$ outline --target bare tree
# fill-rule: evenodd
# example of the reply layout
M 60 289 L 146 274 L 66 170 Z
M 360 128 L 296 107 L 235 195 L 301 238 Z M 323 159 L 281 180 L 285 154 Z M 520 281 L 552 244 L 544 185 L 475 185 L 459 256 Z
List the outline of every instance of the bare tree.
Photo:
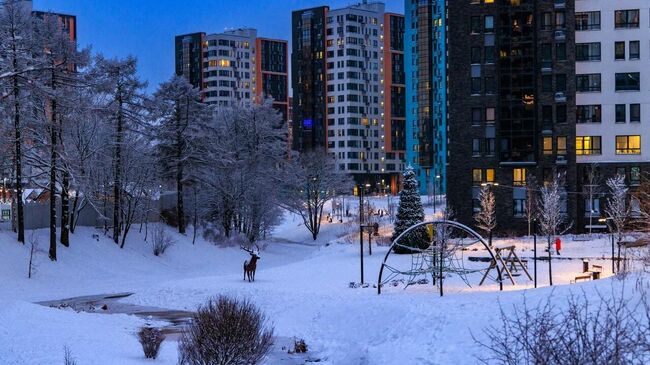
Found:
M 595 197 L 601 193 L 600 181 L 600 177 L 597 164 L 593 163 L 589 165 L 589 169 L 587 172 L 586 180 L 583 189 L 583 193 L 584 197 L 589 203 L 589 235 L 593 234 L 592 233 L 593 221 L 593 217 L 596 212 L 594 208 Z
M 627 202 L 628 188 L 625 182 L 625 176 L 621 175 L 617 175 L 606 180 L 606 184 L 610 193 L 605 211 L 612 230 L 615 235 L 618 248 L 617 261 L 617 269 L 620 269 L 621 251 L 621 243 L 623 239 L 623 233 L 630 216 L 630 206 Z
M 528 230 L 528 236 L 532 235 L 532 227 L 533 223 L 537 217 L 538 187 L 535 177 L 531 175 L 526 183 L 526 200 L 524 208 L 524 214 L 527 222 Z
M 549 261 L 549 282 L 552 286 L 551 244 L 554 237 L 567 231 L 568 227 L 561 231 L 561 229 L 565 223 L 566 219 L 566 215 L 563 211 L 563 189 L 564 175 L 559 173 L 554 176 L 550 184 L 541 188 L 540 195 L 538 202 L 539 211 L 538 216 L 539 224 L 539 228 L 542 234 L 547 238 Z
M 492 234 L 497 225 L 496 212 L 496 204 L 495 197 L 490 185 L 485 185 L 481 187 L 479 198 L 481 210 L 474 216 L 478 228 L 485 232 L 489 238 L 489 245 L 492 246 Z
M 320 229 L 324 205 L 336 196 L 349 192 L 352 188 L 352 183 L 349 177 L 337 170 L 333 159 L 322 150 L 307 152 L 287 162 L 286 175 L 282 180 L 280 205 L 287 210 L 295 214 L 300 215 L 306 228 L 311 232 L 313 240 L 317 239 Z
M 639 229 L 646 232 L 650 232 L 650 173 L 646 172 L 642 176 L 640 185 L 634 194 L 639 203 L 640 219 L 640 225 Z

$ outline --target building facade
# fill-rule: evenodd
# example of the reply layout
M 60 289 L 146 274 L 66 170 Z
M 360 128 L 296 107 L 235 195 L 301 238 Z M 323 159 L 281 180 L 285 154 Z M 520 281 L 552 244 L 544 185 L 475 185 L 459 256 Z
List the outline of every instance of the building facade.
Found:
M 579 202 L 578 225 L 581 229 L 602 228 L 597 219 L 604 216 L 605 203 L 604 199 L 606 179 L 619 174 L 625 176 L 627 184 L 633 189 L 640 183 L 642 173 L 650 171 L 650 80 L 650 2 L 631 0 L 608 1 L 604 0 L 576 0 L 576 12 L 577 134 L 576 146 L 579 191 L 583 193 Z
M 405 0 L 406 31 L 405 35 L 406 101 L 406 160 L 416 171 L 422 194 L 443 194 L 446 188 L 447 144 L 447 94 L 446 31 L 445 0 Z
M 279 110 L 286 122 L 288 115 L 288 47 L 286 41 L 257 37 L 257 30 L 250 28 L 240 28 L 215 34 L 195 33 L 180 35 L 175 38 L 175 62 L 176 74 L 186 77 L 192 85 L 200 89 L 205 102 L 225 106 L 239 101 L 250 102 L 259 102 L 264 98 L 272 98 L 274 107 Z
M 403 17 L 396 14 L 385 14 L 383 2 L 365 2 L 338 9 L 322 7 L 294 11 L 292 16 L 293 36 L 292 63 L 293 107 L 293 149 L 300 151 L 323 147 L 336 159 L 336 165 L 339 170 L 352 175 L 359 184 L 370 185 L 373 191 L 398 191 L 398 173 L 403 170 L 403 134 L 401 130 L 403 123 L 404 88 L 403 65 Z
M 449 77 L 447 83 L 448 164 L 447 175 L 447 201 L 456 219 L 463 223 L 474 225 L 473 215 L 480 210 L 478 197 L 482 186 L 490 185 L 496 195 L 498 230 L 524 231 L 525 223 L 526 186 L 535 178 L 539 185 L 547 184 L 559 173 L 563 178 L 563 200 L 562 209 L 569 218 L 576 217 L 576 162 L 575 147 L 576 137 L 575 120 L 576 116 L 575 39 L 574 0 L 525 0 L 513 2 L 487 0 L 447 1 L 447 69 Z

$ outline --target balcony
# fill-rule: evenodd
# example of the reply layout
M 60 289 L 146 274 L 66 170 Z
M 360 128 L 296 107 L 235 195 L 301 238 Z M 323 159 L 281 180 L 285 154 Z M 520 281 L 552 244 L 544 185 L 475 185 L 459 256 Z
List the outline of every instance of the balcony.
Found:
M 557 9 L 564 9 L 566 6 L 566 0 L 554 0 L 554 8 Z
M 568 100 L 567 99 L 565 92 L 556 92 L 555 95 L 555 101 L 559 103 L 564 103 Z
M 554 32 L 554 36 L 555 40 L 559 41 L 566 40 L 566 31 L 564 30 L 557 30 Z

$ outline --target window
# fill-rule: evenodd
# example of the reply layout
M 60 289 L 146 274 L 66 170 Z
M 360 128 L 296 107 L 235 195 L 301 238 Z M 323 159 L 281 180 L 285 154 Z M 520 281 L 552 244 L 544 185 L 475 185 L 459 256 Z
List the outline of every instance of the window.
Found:
M 526 201 L 526 199 L 513 199 L 514 208 L 513 215 L 516 217 L 523 217 L 525 213 Z
M 616 104 L 615 107 L 615 122 L 618 123 L 625 123 L 627 118 L 626 117 L 626 105 L 624 104 Z
M 553 115 L 552 112 L 552 106 L 550 105 L 543 105 L 542 108 L 542 118 L 543 126 L 546 127 L 550 128 L 552 124 Z
M 542 22 L 541 29 L 544 30 L 551 30 L 552 28 L 552 13 L 550 12 L 546 12 L 542 14 Z
M 485 93 L 489 95 L 495 94 L 496 90 L 495 79 L 494 77 L 485 77 Z
M 565 74 L 556 74 L 556 92 L 566 92 L 567 89 L 566 80 L 567 79 Z
M 556 60 L 561 61 L 563 61 L 567 59 L 566 48 L 566 43 L 562 42 L 563 43 L 556 43 Z
M 615 42 L 615 60 L 625 60 L 625 42 L 623 41 L 619 42 Z
M 566 21 L 565 12 L 563 11 L 559 11 L 555 13 L 555 28 L 558 29 L 564 29 L 566 26 Z
M 473 185 L 478 186 L 485 183 L 493 183 L 495 178 L 495 169 L 473 169 L 472 172 Z
M 601 46 L 600 42 L 594 42 L 592 43 L 582 43 L 576 44 L 576 61 L 601 61 Z
M 470 28 L 471 26 L 470 31 L 473 34 L 479 34 L 481 30 L 481 20 L 480 16 L 473 16 L 471 17 Z
M 481 48 L 479 47 L 472 47 L 471 50 L 471 64 L 480 64 L 481 62 Z
M 576 136 L 576 155 L 599 155 L 602 153 L 601 144 L 601 136 Z
M 635 60 L 640 58 L 640 41 L 630 41 L 629 44 L 629 55 L 628 59 L 633 60 Z
M 480 125 L 482 121 L 482 108 L 472 108 L 472 125 L 476 126 L 480 126 Z
M 629 73 L 616 73 L 615 78 L 615 91 L 640 91 L 640 73 L 636 72 L 631 72 Z
M 633 185 L 640 185 L 641 179 L 641 172 L 640 167 L 636 166 L 632 166 L 630 172 L 630 184 Z
M 567 137 L 565 136 L 558 136 L 556 140 L 557 148 L 557 154 L 560 155 L 566 155 L 567 153 Z
M 631 10 L 615 10 L 615 29 L 628 28 L 639 28 L 639 9 L 635 9 Z
M 641 137 L 638 135 L 630 135 L 628 136 L 616 136 L 616 154 L 641 154 Z
M 481 93 L 481 78 L 479 77 L 472 77 L 471 80 L 471 94 L 474 95 L 480 95 Z
M 481 140 L 476 138 L 472 140 L 472 156 L 476 157 L 481 155 Z
M 601 123 L 601 105 L 577 105 L 577 112 L 576 123 Z
M 526 169 L 524 168 L 514 168 L 513 171 L 513 186 L 526 186 Z
M 630 122 L 640 122 L 641 120 L 641 111 L 640 104 L 630 104 Z
M 484 21 L 484 29 L 486 33 L 492 33 L 494 30 L 494 17 L 492 16 L 485 16 Z
M 485 117 L 486 123 L 490 124 L 494 124 L 495 120 L 495 108 L 489 107 L 485 109 Z
M 485 141 L 485 154 L 488 156 L 494 156 L 496 147 L 495 146 L 495 139 L 493 138 L 486 138 Z
M 495 47 L 493 46 L 486 46 L 485 49 L 485 63 L 488 64 L 493 64 L 495 61 Z
M 553 153 L 553 141 L 552 137 L 543 137 L 543 154 L 546 155 L 552 155 Z
M 599 30 L 601 21 L 600 12 L 598 11 L 592 11 L 590 12 L 576 12 L 575 16 L 576 20 L 576 30 L 580 31 L 593 30 Z
M 581 75 L 576 75 L 576 79 L 577 89 L 578 92 L 601 92 L 601 74 L 579 74 Z
M 553 91 L 552 86 L 552 75 L 542 75 L 542 91 L 545 92 L 549 92 Z
M 556 108 L 556 123 L 558 124 L 562 124 L 567 122 L 567 106 L 565 105 L 557 105 Z

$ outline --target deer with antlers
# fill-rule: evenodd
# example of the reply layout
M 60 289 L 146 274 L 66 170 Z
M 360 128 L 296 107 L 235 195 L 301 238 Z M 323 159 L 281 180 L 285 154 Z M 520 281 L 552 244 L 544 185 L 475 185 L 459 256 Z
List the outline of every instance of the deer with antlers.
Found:
M 244 263 L 244 281 L 248 276 L 248 281 L 250 282 L 255 280 L 255 275 L 257 260 L 260 259 L 259 252 L 259 248 L 256 246 L 257 249 L 254 251 L 250 249 L 240 246 L 241 249 L 249 253 L 251 257 L 250 261 L 246 260 Z

